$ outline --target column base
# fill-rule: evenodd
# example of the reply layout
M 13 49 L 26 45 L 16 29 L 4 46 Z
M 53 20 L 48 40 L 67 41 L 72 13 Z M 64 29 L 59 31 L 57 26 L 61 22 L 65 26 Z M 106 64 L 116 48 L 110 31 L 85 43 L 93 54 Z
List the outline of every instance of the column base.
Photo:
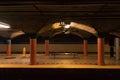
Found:
M 22 58 L 28 58 L 26 56 L 22 56 Z
M 83 54 L 84 57 L 88 56 L 88 54 Z
M 38 65 L 40 63 L 29 63 L 29 65 Z
M 45 56 L 49 56 L 49 54 L 45 54 Z
M 98 60 L 98 65 L 103 66 L 105 65 L 105 62 L 104 61 L 100 62 Z
M 101 63 L 103 64 L 97 64 L 101 66 L 105 66 L 105 63 Z

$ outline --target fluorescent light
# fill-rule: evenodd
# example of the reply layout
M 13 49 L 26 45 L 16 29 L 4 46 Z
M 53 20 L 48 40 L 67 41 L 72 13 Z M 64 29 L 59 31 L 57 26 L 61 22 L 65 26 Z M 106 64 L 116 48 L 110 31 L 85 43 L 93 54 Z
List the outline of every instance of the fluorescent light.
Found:
M 0 22 L 0 28 L 10 28 L 10 26 L 9 25 L 2 22 Z
M 64 26 L 66 28 L 70 28 L 70 25 L 68 24 Z

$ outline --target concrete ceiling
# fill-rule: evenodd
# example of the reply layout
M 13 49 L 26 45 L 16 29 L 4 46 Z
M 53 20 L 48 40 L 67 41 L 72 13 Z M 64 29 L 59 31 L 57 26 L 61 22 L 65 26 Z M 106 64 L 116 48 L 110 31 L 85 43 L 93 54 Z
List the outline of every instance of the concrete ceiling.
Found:
M 23 31 L 11 29 L 3 29 L 1 30 L 0 31 L 0 36 L 8 39 L 11 39 L 21 35 L 25 34 Z
M 47 31 L 39 35 L 48 36 L 59 34 L 61 33 L 63 29 L 49 30 L 52 26 L 50 26 L 56 22 L 59 22 L 61 18 L 67 21 L 67 20 L 76 22 L 84 25 L 88 25 L 95 29 L 96 31 L 97 32 L 106 33 L 118 36 L 120 36 L 120 1 L 112 0 L 114 1 L 107 1 L 109 0 L 102 1 L 104 0 L 98 1 L 87 1 L 89 0 L 81 1 L 74 1 L 76 0 L 69 2 L 56 1 L 40 0 L 42 1 L 35 0 L 13 1 L 5 1 L 5 0 L 0 2 L 0 21 L 8 24 L 11 25 L 11 29 L 16 29 L 21 30 L 26 33 L 35 34 L 33 33 L 38 33 L 42 30 L 46 30 Z M 86 30 L 81 30 L 76 28 L 72 28 L 72 33 L 77 35 L 81 35 L 86 38 L 89 35 L 91 35 L 91 33 L 84 31 Z M 47 35 L 48 34 L 50 35 Z

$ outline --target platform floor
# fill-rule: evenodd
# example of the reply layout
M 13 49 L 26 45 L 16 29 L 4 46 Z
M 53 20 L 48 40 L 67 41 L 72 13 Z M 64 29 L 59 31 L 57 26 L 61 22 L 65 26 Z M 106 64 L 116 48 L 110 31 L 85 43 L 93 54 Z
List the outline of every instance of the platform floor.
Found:
M 66 53 L 63 55 L 54 55 L 56 56 L 52 55 L 46 56 L 43 54 L 37 54 L 37 63 L 39 64 L 35 65 L 29 65 L 30 61 L 30 55 L 28 54 L 27 53 L 26 58 L 22 58 L 22 54 L 12 54 L 13 58 L 9 59 L 6 59 L 6 54 L 0 54 L 0 68 L 101 68 L 116 69 L 120 69 L 120 60 L 117 60 L 114 58 L 111 59 L 109 56 L 109 54 L 105 54 L 105 66 L 103 66 L 97 65 L 97 54 L 88 54 L 88 56 L 84 57 L 83 54 L 77 54 L 73 55 L 73 54 Z

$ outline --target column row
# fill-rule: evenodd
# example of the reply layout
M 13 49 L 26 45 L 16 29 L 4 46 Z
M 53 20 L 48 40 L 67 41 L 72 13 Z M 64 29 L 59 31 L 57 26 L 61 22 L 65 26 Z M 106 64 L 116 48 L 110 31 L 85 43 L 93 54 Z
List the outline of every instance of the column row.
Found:
M 36 58 L 37 56 L 36 57 L 37 52 L 36 50 L 37 46 L 37 39 L 35 38 L 31 38 L 30 41 L 30 64 L 32 65 L 37 64 L 37 62 Z M 97 40 L 98 44 L 97 42 L 98 50 L 97 48 L 98 54 L 98 65 L 105 65 L 104 58 L 104 38 L 98 38 Z M 116 58 L 118 61 L 119 57 L 119 38 L 117 38 L 116 41 Z M 45 40 L 45 55 L 48 56 L 49 54 L 49 40 Z M 83 53 L 84 51 L 83 55 L 86 56 L 87 56 L 87 43 L 88 45 L 87 40 L 84 40 L 83 43 Z M 11 40 L 8 40 L 7 51 L 7 56 L 11 56 Z

